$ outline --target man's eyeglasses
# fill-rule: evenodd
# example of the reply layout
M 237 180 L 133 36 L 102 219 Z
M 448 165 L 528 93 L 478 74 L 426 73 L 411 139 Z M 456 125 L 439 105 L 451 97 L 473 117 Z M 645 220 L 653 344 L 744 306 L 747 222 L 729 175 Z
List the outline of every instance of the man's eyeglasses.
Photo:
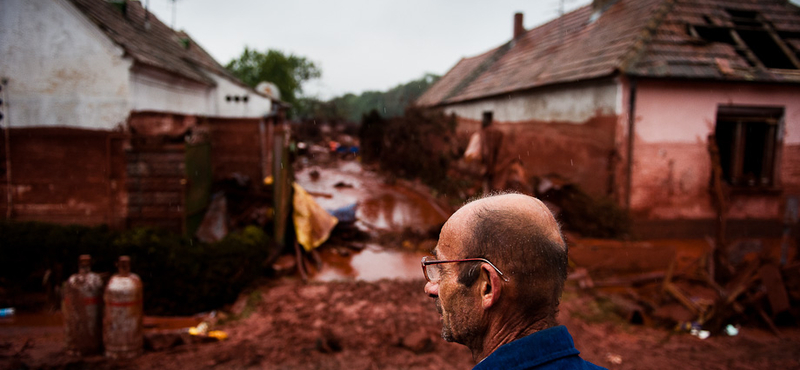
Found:
M 422 258 L 421 263 L 423 273 L 427 281 L 433 283 L 438 283 L 441 277 L 438 269 L 434 265 L 449 263 L 472 262 L 483 262 L 488 264 L 493 268 L 494 268 L 499 275 L 504 281 L 508 281 L 508 279 L 493 263 L 486 259 L 482 258 L 472 258 L 452 260 L 435 260 L 426 256 Z

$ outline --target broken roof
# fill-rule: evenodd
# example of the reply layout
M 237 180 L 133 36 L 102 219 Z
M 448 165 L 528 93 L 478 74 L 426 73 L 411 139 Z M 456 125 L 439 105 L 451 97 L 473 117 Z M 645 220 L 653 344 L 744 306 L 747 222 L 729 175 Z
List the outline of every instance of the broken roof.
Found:
M 543 86 L 605 77 L 620 74 L 643 77 L 676 78 L 800 83 L 800 8 L 782 0 L 617 0 L 601 14 L 594 12 L 592 5 L 588 5 L 526 32 L 516 39 L 478 56 L 463 59 L 416 101 L 419 106 L 434 106 L 484 98 Z
M 75 0 L 70 0 L 73 4 L 105 33 L 111 40 L 122 48 L 126 54 L 142 65 L 157 68 L 209 86 L 215 86 L 214 80 L 208 76 L 207 71 L 224 77 L 241 86 L 247 87 L 221 65 L 183 31 L 176 31 L 167 26 L 142 7 L 139 1 Z

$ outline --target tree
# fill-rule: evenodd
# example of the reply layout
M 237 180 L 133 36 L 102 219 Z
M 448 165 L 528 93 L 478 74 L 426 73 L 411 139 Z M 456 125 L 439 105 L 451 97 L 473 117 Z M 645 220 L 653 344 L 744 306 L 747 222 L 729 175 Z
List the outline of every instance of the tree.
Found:
M 226 66 L 229 71 L 250 87 L 255 87 L 259 82 L 268 81 L 274 83 L 280 91 L 282 100 L 296 107 L 299 97 L 302 93 L 302 84 L 309 80 L 321 77 L 321 70 L 311 61 L 304 57 L 291 54 L 285 54 L 281 51 L 270 49 L 265 53 L 245 47 L 245 49 L 239 58 L 231 60 Z
M 389 118 L 402 116 L 407 108 L 411 105 L 432 85 L 441 77 L 434 74 L 427 73 L 420 78 L 404 84 L 400 84 L 392 88 L 385 92 L 379 91 L 366 91 L 358 95 L 348 94 L 331 99 L 343 115 L 342 118 L 346 119 L 352 122 L 358 122 L 362 117 L 374 110 L 384 118 Z

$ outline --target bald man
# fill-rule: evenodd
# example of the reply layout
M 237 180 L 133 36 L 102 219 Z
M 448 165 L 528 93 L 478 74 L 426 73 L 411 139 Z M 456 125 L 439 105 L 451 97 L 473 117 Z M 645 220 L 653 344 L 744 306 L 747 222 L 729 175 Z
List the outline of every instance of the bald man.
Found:
M 567 247 L 561 234 L 559 225 L 547 207 L 537 199 L 523 194 L 503 194 L 483 198 L 469 203 L 452 215 L 441 230 L 439 241 L 434 251 L 435 256 L 422 258 L 423 271 L 427 280 L 424 290 L 434 300 L 442 320 L 442 336 L 445 340 L 466 345 L 471 351 L 475 361 L 480 361 L 473 369 L 603 369 L 581 359 L 566 328 L 557 324 L 556 317 L 560 297 L 567 274 Z

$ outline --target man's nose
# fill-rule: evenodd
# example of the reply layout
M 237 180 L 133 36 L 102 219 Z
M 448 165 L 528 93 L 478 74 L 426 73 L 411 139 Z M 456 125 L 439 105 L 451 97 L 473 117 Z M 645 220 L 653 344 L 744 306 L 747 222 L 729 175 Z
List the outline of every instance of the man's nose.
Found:
M 433 298 L 438 297 L 438 283 L 433 283 L 429 281 L 425 285 L 424 289 L 425 293 L 429 295 L 429 296 Z

